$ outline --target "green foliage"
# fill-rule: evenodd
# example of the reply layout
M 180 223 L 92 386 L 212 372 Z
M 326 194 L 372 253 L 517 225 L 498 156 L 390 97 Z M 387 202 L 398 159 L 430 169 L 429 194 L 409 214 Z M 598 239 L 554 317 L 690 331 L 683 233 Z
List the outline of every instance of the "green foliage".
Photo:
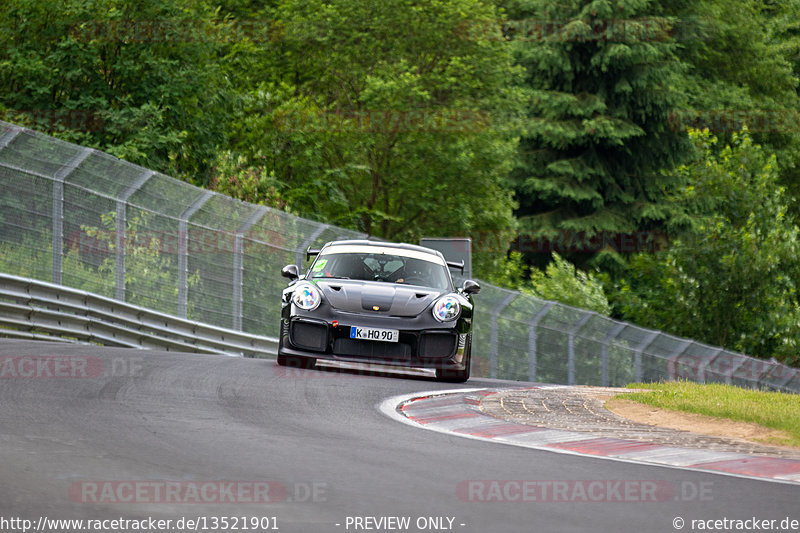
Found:
M 61 0 L 8 0 L 0 12 L 0 118 L 20 123 L 245 200 L 392 240 L 416 241 L 422 236 L 496 236 L 491 252 L 476 250 L 475 274 L 495 283 L 607 314 L 596 273 L 585 274 L 557 255 L 541 272 L 517 253 L 507 254 L 504 239 L 520 228 L 536 237 L 666 229 L 676 238 L 665 254 L 635 256 L 614 296 L 617 312 L 646 325 L 751 353 L 798 363 L 797 267 L 795 222 L 800 204 L 800 136 L 796 135 L 800 104 L 800 1 L 673 0 L 454 0 L 420 3 L 404 1 L 204 0 Z M 130 255 L 126 280 L 130 293 L 175 289 L 174 265 L 149 242 Z M 98 268 L 83 264 L 78 250 L 66 250 L 63 276 L 76 286 L 113 294 L 113 257 L 98 259 Z M 28 248 L 22 235 L 6 235 L 0 259 L 44 280 L 50 278 L 51 251 Z M 686 163 L 694 151 L 673 111 L 707 113 L 720 140 L 694 133 L 702 158 Z M 500 19 L 554 22 L 543 36 L 497 26 Z M 204 211 L 235 228 L 242 210 L 215 199 Z M 178 193 L 152 179 L 147 187 L 154 203 L 175 205 Z M 621 255 L 601 252 L 594 262 L 616 277 L 626 265 Z M 11 194 L 0 221 L 38 209 Z M 196 301 L 210 309 L 223 305 L 198 294 Z M 109 218 L 90 230 L 108 234 Z M 733 135 L 740 125 L 750 125 L 750 135 Z M 289 233 L 288 225 L 263 230 Z M 228 257 L 208 262 L 227 265 Z
M 330 3 L 287 0 L 267 15 L 279 22 L 284 34 L 270 54 L 244 48 L 231 61 L 250 66 L 241 117 L 231 124 L 234 151 L 246 155 L 251 166 L 262 166 L 282 184 L 281 194 L 291 212 L 392 240 L 416 241 L 422 236 L 469 235 L 473 232 L 514 229 L 511 192 L 502 185 L 513 161 L 516 137 L 506 118 L 518 109 L 519 95 L 512 82 L 518 76 L 508 49 L 500 42 L 475 42 L 458 34 L 466 21 L 497 19 L 495 8 L 477 0 L 417 4 L 396 0 L 379 3 L 363 0 Z M 494 256 L 476 269 L 487 274 L 500 260 Z
M 6 241 L 0 242 L 0 272 L 8 273 L 23 277 L 27 277 L 44 281 L 52 281 L 52 244 L 44 249 L 40 243 L 31 238 L 27 238 L 19 242 L 12 242 Z
M 116 0 L 66 0 L 58 2 L 42 2 L 38 0 L 7 0 L 0 12 L 0 113 L 7 120 L 50 132 L 63 139 L 103 150 L 130 161 L 182 178 L 202 183 L 216 151 L 224 142 L 224 124 L 232 94 L 226 84 L 218 57 L 224 44 L 213 36 L 224 34 L 225 24 L 216 20 L 214 10 L 203 0 L 143 0 L 135 2 Z
M 603 285 L 594 273 L 588 273 L 578 269 L 555 252 L 552 261 L 543 272 L 535 268 L 531 270 L 531 282 L 534 295 L 544 299 L 557 301 L 575 307 L 591 310 L 606 316 L 610 315 L 610 305 L 605 295 Z
M 730 142 L 733 132 L 749 127 L 754 140 L 776 154 L 780 181 L 795 198 L 800 194 L 800 139 L 797 135 L 800 106 L 798 95 L 798 80 L 800 76 L 800 1 L 765 2 L 761 0 L 684 2 L 679 0 L 661 0 L 663 13 L 675 18 L 674 33 L 679 44 L 677 54 L 688 68 L 676 85 L 686 97 L 690 126 L 696 128 L 708 127 L 724 143 Z
M 646 326 L 661 328 L 673 333 L 760 357 L 774 357 L 790 365 L 799 365 L 800 311 L 797 292 L 800 269 L 798 258 L 798 228 L 787 213 L 787 199 L 783 188 L 777 186 L 777 169 L 774 155 L 767 154 L 746 132 L 733 135 L 732 143 L 716 150 L 717 138 L 707 132 L 693 131 L 691 135 L 703 156 L 696 161 L 675 170 L 689 185 L 676 193 L 671 201 L 692 215 L 692 230 L 675 239 L 664 253 L 642 254 L 632 258 L 626 279 L 620 283 L 613 302 L 624 318 Z
M 528 268 L 525 264 L 521 253 L 515 251 L 509 253 L 507 257 L 504 257 L 492 271 L 491 277 L 484 278 L 489 282 L 504 288 L 516 290 L 520 290 L 526 282 Z M 473 254 L 473 261 L 480 255 L 478 254 Z
M 574 307 L 591 310 L 605 316 L 610 314 L 610 305 L 605 295 L 603 283 L 597 274 L 578 269 L 571 263 L 554 252 L 552 261 L 542 270 L 533 267 L 529 269 L 524 263 L 524 258 L 520 252 L 511 252 L 496 271 L 495 275 L 487 281 L 505 288 L 513 289 L 538 298 L 560 302 Z
M 725 384 L 700 384 L 681 381 L 661 383 L 635 383 L 628 385 L 629 388 L 642 389 L 655 389 L 650 392 L 634 392 L 614 397 L 634 401 L 661 408 L 759 424 L 765 427 L 785 432 L 787 437 L 756 439 L 775 444 L 800 447 L 800 395 L 786 393 L 745 389 Z
M 698 83 L 691 95 L 692 100 L 718 106 L 738 103 L 719 99 L 732 96 L 737 87 L 757 99 L 769 98 L 780 101 L 796 89 L 798 71 L 794 71 L 789 59 L 794 52 L 785 40 L 792 28 L 797 26 L 798 5 L 797 1 L 774 3 L 757 0 L 743 0 L 733 3 L 723 0 L 705 0 L 701 2 L 693 2 L 674 7 L 665 2 L 664 9 L 668 14 L 676 17 L 676 36 L 680 44 L 679 56 L 694 67 L 686 76 Z M 703 90 L 717 84 L 719 91 L 707 92 Z
M 668 116 L 681 102 L 674 86 L 683 70 L 675 54 L 677 45 L 662 34 L 669 21 L 653 18 L 652 1 L 626 0 L 611 3 L 604 0 L 573 0 L 557 2 L 546 0 L 519 0 L 508 4 L 510 18 L 555 21 L 561 28 L 539 36 L 510 36 L 517 60 L 526 70 L 526 82 L 531 90 L 520 153 L 521 161 L 513 174 L 523 226 L 536 235 L 554 236 L 559 232 L 628 232 L 659 227 L 676 216 L 669 203 L 664 202 L 664 189 L 676 180 L 674 176 L 659 172 L 682 161 L 689 145 L 683 132 L 669 128 Z M 626 21 L 624 35 L 615 34 L 612 24 L 600 35 L 593 29 L 618 18 Z
M 139 227 L 147 227 L 147 215 L 145 211 L 127 220 L 125 251 L 125 278 L 126 302 L 172 314 L 176 312 L 178 295 L 177 268 L 174 255 L 162 253 L 163 244 L 161 240 L 151 234 L 139 231 Z M 106 249 L 109 253 L 98 267 L 95 275 L 88 278 L 75 277 L 74 281 L 68 281 L 67 277 L 71 275 L 69 269 L 65 266 L 64 283 L 70 286 L 82 288 L 81 284 L 92 283 L 95 277 L 106 286 L 114 287 L 116 272 L 116 212 L 102 215 L 102 227 L 82 226 L 82 230 L 99 244 L 100 249 Z M 192 289 L 200 283 L 200 276 L 196 272 L 187 276 L 187 286 Z M 69 252 L 75 255 L 75 249 Z
M 243 156 L 234 157 L 230 151 L 220 153 L 217 164 L 213 170 L 214 177 L 208 187 L 220 193 L 247 202 L 287 210 L 280 193 L 283 186 L 275 177 L 274 171 L 269 171 L 263 166 L 249 166 Z
M 176 314 L 178 288 L 174 255 L 163 253 L 163 242 L 148 232 L 140 232 L 139 227 L 146 227 L 147 215 L 133 217 L 127 221 L 125 256 L 125 279 L 126 299 L 128 303 L 171 314 Z M 103 214 L 101 227 L 82 226 L 81 231 L 94 240 L 97 252 L 102 258 L 95 267 L 85 256 L 87 251 L 76 246 L 65 249 L 62 264 L 62 281 L 64 285 L 109 297 L 115 297 L 116 277 L 116 213 Z M 17 243 L 5 242 L 0 243 L 0 272 L 47 281 L 52 280 L 52 243 L 43 246 L 41 242 L 29 237 Z M 193 272 L 187 278 L 189 288 L 198 288 L 202 285 L 198 272 Z

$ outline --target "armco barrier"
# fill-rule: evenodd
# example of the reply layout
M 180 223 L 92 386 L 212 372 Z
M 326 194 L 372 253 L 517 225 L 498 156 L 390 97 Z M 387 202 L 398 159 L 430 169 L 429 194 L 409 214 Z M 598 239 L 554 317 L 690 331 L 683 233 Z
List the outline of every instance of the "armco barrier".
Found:
M 364 234 L 305 219 L 267 207 L 240 202 L 98 152 L 0 121 L 0 271 L 10 274 L 0 278 L 0 325 L 9 336 L 61 336 L 116 345 L 243 354 L 274 354 L 280 321 L 279 302 L 286 281 L 278 275 L 282 266 L 294 262 L 303 267 L 306 249 L 339 238 L 365 238 Z M 507 379 L 610 386 L 665 379 L 683 379 L 800 392 L 800 371 L 772 361 L 762 360 L 614 320 L 605 316 L 482 283 L 482 291 L 477 295 L 473 345 L 473 375 Z
M 21 338 L 49 339 L 62 337 L 107 345 L 145 349 L 156 349 L 204 353 L 214 353 L 238 356 L 276 356 L 278 339 L 220 328 L 168 315 L 60 285 L 0 273 L 0 327 L 4 327 L 3 335 Z

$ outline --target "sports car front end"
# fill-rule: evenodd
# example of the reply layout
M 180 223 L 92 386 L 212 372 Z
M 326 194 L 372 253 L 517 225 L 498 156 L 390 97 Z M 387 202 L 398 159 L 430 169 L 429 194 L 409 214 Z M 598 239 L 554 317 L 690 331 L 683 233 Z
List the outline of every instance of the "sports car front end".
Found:
M 453 288 L 446 262 L 438 253 L 420 247 L 396 248 L 381 244 L 347 241 L 343 244 L 330 243 L 323 249 L 305 277 L 295 279 L 283 292 L 279 355 L 279 363 L 310 368 L 317 359 L 341 361 L 379 363 L 397 366 L 434 368 L 440 380 L 465 381 L 469 376 L 473 306 L 471 298 L 477 284 L 457 290 Z M 347 276 L 341 274 L 343 264 L 348 265 Z

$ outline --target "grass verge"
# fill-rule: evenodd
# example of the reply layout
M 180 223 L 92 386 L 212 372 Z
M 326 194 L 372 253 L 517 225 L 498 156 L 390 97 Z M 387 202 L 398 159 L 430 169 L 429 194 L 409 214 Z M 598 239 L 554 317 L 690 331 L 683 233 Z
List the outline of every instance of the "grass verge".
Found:
M 633 392 L 618 395 L 614 398 L 626 399 L 663 409 L 692 413 L 738 421 L 755 423 L 764 427 L 785 432 L 789 437 L 771 443 L 800 447 L 800 395 L 776 392 L 759 391 L 721 384 L 700 384 L 684 381 L 656 383 L 630 383 L 627 388 L 644 389 L 651 389 L 646 392 Z

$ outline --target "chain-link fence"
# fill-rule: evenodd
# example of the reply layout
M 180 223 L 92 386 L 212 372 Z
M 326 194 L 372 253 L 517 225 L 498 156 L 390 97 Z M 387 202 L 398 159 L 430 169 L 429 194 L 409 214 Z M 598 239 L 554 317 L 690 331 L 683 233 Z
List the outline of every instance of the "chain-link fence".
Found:
M 366 237 L 356 232 L 310 221 L 270 208 L 241 202 L 191 185 L 88 148 L 84 148 L 0 121 L 0 272 L 57 283 L 211 325 L 272 337 L 278 336 L 280 295 L 286 281 L 279 274 L 282 266 L 294 262 L 303 266 L 305 249 L 336 239 Z M 713 381 L 799 392 L 800 371 L 779 364 L 757 359 L 620 322 L 593 313 L 481 283 L 474 330 L 472 375 L 573 384 L 623 385 L 629 382 L 681 378 L 696 381 Z
M 586 385 L 617 386 L 633 382 L 683 379 L 692 381 L 729 383 L 741 386 L 800 392 L 800 371 L 773 361 L 762 360 L 608 318 L 592 312 L 538 299 L 532 296 L 488 285 L 482 284 L 475 333 L 481 353 L 487 356 L 475 362 L 478 375 L 511 379 Z

